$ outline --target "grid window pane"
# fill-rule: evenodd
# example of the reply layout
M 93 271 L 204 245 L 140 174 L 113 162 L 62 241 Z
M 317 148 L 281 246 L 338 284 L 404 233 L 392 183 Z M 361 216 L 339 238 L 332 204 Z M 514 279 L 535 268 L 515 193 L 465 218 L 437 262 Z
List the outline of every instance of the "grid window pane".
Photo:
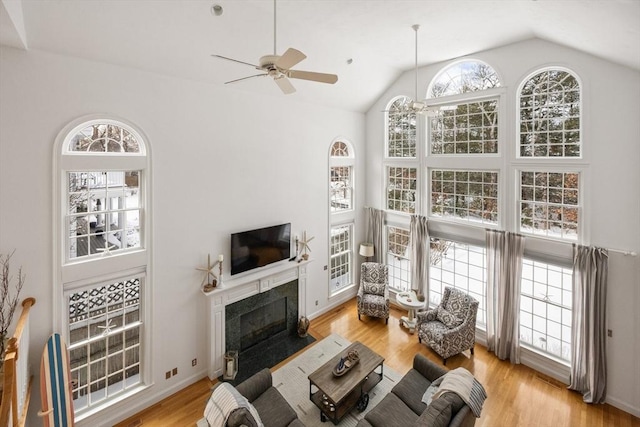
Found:
M 352 269 L 353 245 L 352 241 L 353 227 L 351 224 L 331 228 L 330 251 L 330 292 L 334 293 L 352 284 Z
M 396 227 L 387 227 L 387 262 L 389 273 L 389 284 L 390 288 L 399 291 L 407 291 L 411 289 L 411 281 L 409 237 L 409 230 Z
M 415 213 L 416 206 L 417 184 L 417 168 L 411 167 L 387 167 L 387 209 L 407 213 Z
M 569 269 L 524 258 L 523 263 L 523 272 L 527 270 L 528 274 L 522 276 L 520 315 L 520 341 L 530 345 L 539 350 L 550 354 L 563 360 L 570 361 L 571 355 L 571 299 L 567 298 L 566 302 L 558 302 L 566 292 L 571 294 L 572 284 L 572 273 Z
M 416 158 L 416 115 L 409 107 L 411 100 L 405 96 L 394 101 L 389 108 L 387 116 L 387 140 L 388 138 L 387 153 L 388 157 L 395 158 Z
M 519 156 L 524 157 L 581 157 L 581 143 L 580 126 L 581 112 L 580 99 L 581 93 L 580 86 L 577 80 L 571 73 L 560 70 L 548 70 L 537 74 L 525 83 L 520 94 L 520 144 Z
M 438 305 L 442 299 L 442 295 L 446 286 L 455 288 L 463 291 L 479 301 L 477 320 L 477 325 L 486 325 L 486 311 L 485 307 L 486 295 L 486 263 L 485 248 L 432 237 L 430 241 L 430 247 L 429 300 L 431 305 Z
M 330 202 L 331 212 L 337 212 L 351 210 L 353 207 L 352 166 L 342 166 L 338 167 L 330 167 Z
M 71 374 L 78 382 L 73 391 L 74 407 L 76 411 L 88 408 L 116 395 L 140 383 L 140 338 L 142 331 L 140 298 L 142 278 L 132 278 L 71 293 L 67 295 L 68 307 L 69 347 Z
M 474 154 L 494 154 L 498 152 L 498 100 L 492 100 L 459 104 L 452 109 L 442 110 L 429 120 L 430 124 L 429 142 L 431 154 L 459 154 L 463 155 Z
M 521 171 L 520 176 L 520 232 L 577 241 L 580 216 L 579 197 L 578 193 L 580 174 L 571 172 L 555 172 Z
M 431 215 L 469 222 L 477 222 L 487 224 L 498 224 L 498 172 L 476 171 L 431 170 L 430 176 L 431 184 Z
M 337 141 L 332 145 L 331 150 L 331 157 L 350 157 L 350 155 L 348 147 L 346 143 L 341 141 Z
M 67 202 L 67 256 L 69 260 L 77 260 L 107 251 L 114 252 L 129 248 L 140 247 L 141 239 L 139 178 L 141 171 L 93 171 L 89 172 L 67 172 L 68 187 Z

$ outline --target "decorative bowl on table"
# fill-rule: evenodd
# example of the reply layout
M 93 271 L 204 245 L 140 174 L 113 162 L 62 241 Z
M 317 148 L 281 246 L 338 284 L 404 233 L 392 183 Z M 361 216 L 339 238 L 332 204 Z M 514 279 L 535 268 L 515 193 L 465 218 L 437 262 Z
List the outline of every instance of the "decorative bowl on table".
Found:
M 346 357 L 341 357 L 338 363 L 333 370 L 333 375 L 337 377 L 343 376 L 345 374 L 354 366 L 359 362 L 359 356 L 357 350 L 349 351 Z

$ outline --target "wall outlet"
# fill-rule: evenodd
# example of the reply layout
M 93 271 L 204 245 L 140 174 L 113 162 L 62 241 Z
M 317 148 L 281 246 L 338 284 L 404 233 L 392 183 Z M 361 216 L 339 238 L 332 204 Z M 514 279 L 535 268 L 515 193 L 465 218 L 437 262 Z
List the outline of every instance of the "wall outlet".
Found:
M 328 270 L 328 266 L 326 265 L 324 265 L 324 270 L 327 271 Z
M 612 337 L 613 333 L 612 334 L 612 329 L 608 329 L 607 331 L 607 335 L 608 337 Z
M 167 371 L 165 374 L 165 379 L 170 379 L 171 377 L 171 371 Z
M 318 306 L 318 300 L 315 300 L 315 306 Z
M 174 369 L 173 367 L 172 374 L 173 376 L 174 374 L 174 376 L 178 374 L 178 369 L 176 366 Z
M 197 358 L 193 358 L 195 359 L 192 359 L 191 364 L 192 362 L 192 367 L 196 366 L 197 364 Z

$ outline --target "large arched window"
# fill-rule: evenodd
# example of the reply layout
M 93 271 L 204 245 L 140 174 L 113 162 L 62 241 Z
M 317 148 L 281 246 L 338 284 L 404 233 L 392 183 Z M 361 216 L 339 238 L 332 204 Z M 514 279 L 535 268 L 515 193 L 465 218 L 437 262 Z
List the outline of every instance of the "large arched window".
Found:
M 334 141 L 329 149 L 329 211 L 330 215 L 329 236 L 330 271 L 329 280 L 329 294 L 333 295 L 354 284 L 353 266 L 354 256 L 354 228 L 355 222 L 354 199 L 354 177 L 355 155 L 354 149 L 351 143 L 341 138 Z
M 555 68 L 538 72 L 524 82 L 519 93 L 519 147 L 519 156 L 524 158 L 539 157 L 556 157 L 575 158 L 581 156 L 580 120 L 581 112 L 581 90 L 579 82 L 575 75 L 568 70 Z
M 59 330 L 64 331 L 69 348 L 71 375 L 77 382 L 73 389 L 73 402 L 77 420 L 108 405 L 123 394 L 142 390 L 148 377 L 147 355 L 142 349 L 148 348 L 148 333 L 144 326 L 148 313 L 148 286 L 150 211 L 148 206 L 150 182 L 148 147 L 144 137 L 134 126 L 123 121 L 105 117 L 91 117 L 72 123 L 61 132 L 56 143 L 58 155 L 54 159 L 54 252 L 56 256 L 55 277 L 61 278 L 55 287 L 54 311 Z

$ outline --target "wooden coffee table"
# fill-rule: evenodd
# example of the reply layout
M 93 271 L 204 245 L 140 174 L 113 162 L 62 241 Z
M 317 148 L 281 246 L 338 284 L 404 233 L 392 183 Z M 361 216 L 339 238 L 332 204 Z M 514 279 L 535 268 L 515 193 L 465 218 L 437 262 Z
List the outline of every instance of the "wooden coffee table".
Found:
M 365 410 L 369 399 L 368 392 L 383 379 L 383 364 L 384 358 L 373 351 L 360 342 L 356 341 L 336 356 L 308 376 L 310 383 L 310 399 L 320 410 L 321 421 L 331 420 L 334 424 L 338 424 L 343 417 L 356 407 L 361 411 Z M 358 350 L 360 361 L 341 377 L 334 376 L 333 371 L 341 357 L 345 357 L 352 350 Z M 375 371 L 379 367 L 379 373 Z

